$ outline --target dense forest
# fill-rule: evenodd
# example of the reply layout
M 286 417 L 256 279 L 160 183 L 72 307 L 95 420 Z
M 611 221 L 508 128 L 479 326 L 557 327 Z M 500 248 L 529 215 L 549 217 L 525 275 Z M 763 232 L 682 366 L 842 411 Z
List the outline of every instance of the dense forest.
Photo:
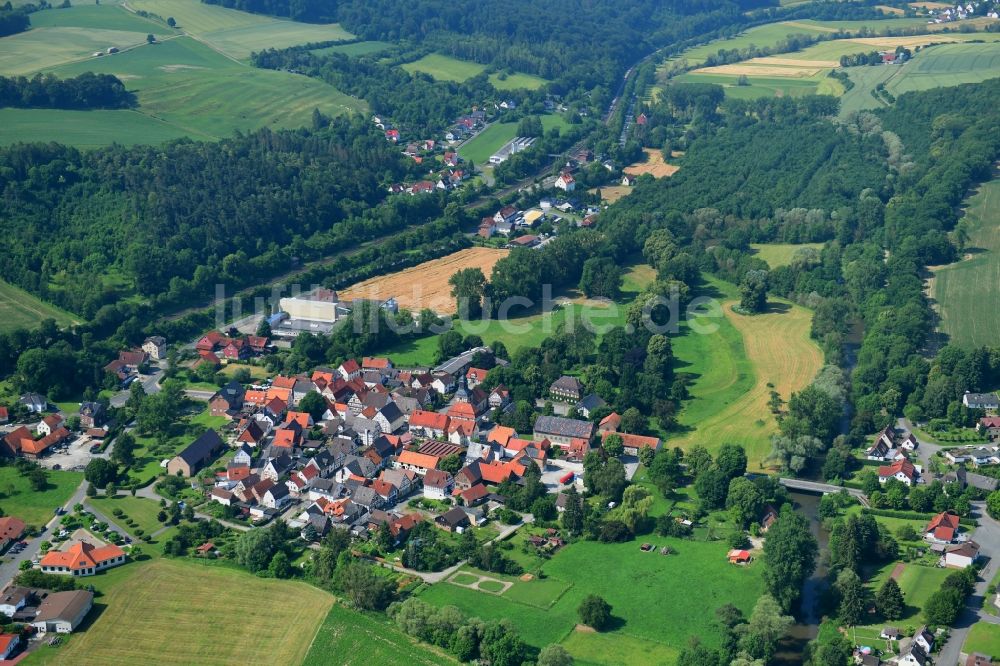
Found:
M 382 180 L 401 178 L 410 164 L 359 116 L 336 120 L 320 130 L 275 133 L 265 130 L 216 143 L 179 141 L 160 147 L 109 147 L 87 152 L 53 144 L 16 145 L 0 150 L 0 177 L 5 215 L 3 278 L 89 318 L 103 305 L 118 299 L 108 276 L 122 276 L 143 296 L 174 302 L 192 290 L 208 295 L 216 281 L 241 286 L 291 266 L 294 259 L 306 259 L 437 216 L 443 211 L 437 197 L 394 201 L 384 209 L 377 205 L 387 196 Z
M 30 21 L 27 10 L 24 8 L 12 9 L 9 2 L 2 8 L 0 8 L 0 37 L 11 35 L 28 30 L 30 26 Z
M 0 107 L 71 109 L 112 109 L 129 108 L 136 105 L 135 95 L 127 90 L 124 84 L 115 75 L 87 72 L 68 79 L 60 79 L 51 74 L 37 74 L 30 79 L 25 77 L 0 77 Z
M 202 0 L 204 3 L 218 5 L 228 8 L 249 12 L 290 18 L 297 21 L 317 23 L 331 23 L 336 21 L 337 7 L 337 0 Z

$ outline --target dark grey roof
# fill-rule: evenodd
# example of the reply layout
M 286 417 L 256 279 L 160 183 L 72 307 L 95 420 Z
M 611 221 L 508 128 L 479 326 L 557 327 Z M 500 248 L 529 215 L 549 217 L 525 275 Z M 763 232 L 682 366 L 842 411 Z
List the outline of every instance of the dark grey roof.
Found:
M 593 436 L 594 425 L 591 422 L 554 416 L 539 416 L 533 428 L 535 432 L 543 434 L 553 434 L 566 437 L 589 439 Z
M 404 416 L 402 412 L 394 402 L 390 401 L 382 407 L 379 411 L 390 423 L 396 421 Z
M 461 507 L 454 507 L 447 512 L 437 517 L 436 522 L 452 527 L 457 527 L 470 522 L 468 514 Z
M 82 402 L 79 411 L 81 415 L 89 414 L 93 416 L 98 416 L 104 413 L 104 406 L 102 403 L 94 402 Z
M 579 410 L 586 410 L 588 411 L 596 409 L 600 407 L 606 406 L 607 403 L 599 396 L 593 393 L 591 393 L 580 400 L 576 407 Z
M 579 392 L 583 390 L 583 384 L 578 378 L 571 376 L 563 375 L 551 385 L 550 390 L 559 389 L 565 391 L 570 391 Z
M 207 430 L 191 444 L 178 454 L 178 457 L 185 461 L 189 465 L 196 465 L 206 460 L 211 457 L 220 449 L 224 446 L 224 442 L 215 430 Z
M 385 458 L 395 453 L 395 448 L 388 440 L 385 436 L 381 436 L 375 439 L 371 448 L 382 458 Z
M 364 507 L 369 508 L 375 504 L 381 499 L 378 495 L 372 488 L 365 486 L 361 486 L 356 489 L 352 495 L 351 501 Z
M 272 497 L 276 499 L 280 499 L 289 495 L 289 490 L 286 484 L 281 483 L 277 483 L 272 486 L 267 492 L 271 494 Z

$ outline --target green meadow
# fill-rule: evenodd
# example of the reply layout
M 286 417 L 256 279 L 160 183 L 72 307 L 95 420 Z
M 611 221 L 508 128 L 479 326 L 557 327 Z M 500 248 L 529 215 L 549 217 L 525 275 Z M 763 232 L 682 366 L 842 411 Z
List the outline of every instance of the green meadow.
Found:
M 767 263 L 771 269 L 789 265 L 799 250 L 807 248 L 817 250 L 822 249 L 823 244 L 819 243 L 789 244 L 770 243 L 766 244 L 750 244 L 754 251 L 754 255 Z
M 522 638 L 538 648 L 559 641 L 582 663 L 675 663 L 680 647 L 696 634 L 706 645 L 718 645 L 720 636 L 712 620 L 716 608 L 730 602 L 748 614 L 763 589 L 760 566 L 736 567 L 727 564 L 724 543 L 649 537 L 654 546 L 670 545 L 677 553 L 667 556 L 640 550 L 638 541 L 616 544 L 578 542 L 567 546 L 542 565 L 543 578 L 525 582 L 514 579 L 514 587 L 498 596 L 443 582 L 422 590 L 420 599 L 438 605 L 454 605 L 467 614 L 487 619 L 509 618 L 517 627 Z M 579 620 L 575 609 L 587 594 L 599 594 L 611 604 L 616 627 L 603 634 L 582 634 L 573 630 Z M 606 651 L 610 644 L 621 646 L 621 650 Z M 639 662 L 622 658 L 632 654 Z M 484 574 L 498 579 L 513 580 L 506 577 Z
M 391 47 L 391 43 L 379 41 L 362 41 L 345 44 L 337 44 L 327 47 L 312 50 L 311 52 L 317 55 L 322 55 L 330 53 L 341 53 L 350 57 L 357 57 L 379 53 Z
M 10 283 L 0 281 L 0 331 L 5 331 L 21 328 L 33 328 L 39 325 L 42 320 L 49 318 L 54 319 L 58 325 L 65 327 L 83 320 L 47 302 L 46 302 Z M 4 118 L 4 110 L 0 110 L 0 124 Z
M 424 73 L 437 80 L 461 82 L 478 75 L 486 70 L 486 66 L 478 63 L 461 60 L 448 56 L 435 53 L 431 53 L 415 61 L 403 64 L 402 68 L 411 73 Z
M 78 472 L 64 471 L 48 471 L 48 484 L 42 492 L 33 490 L 27 479 L 12 466 L 0 467 L 0 507 L 5 515 L 19 518 L 29 525 L 41 527 L 54 517 L 54 508 L 63 506 L 70 498 L 83 480 L 83 474 Z
M 503 74 L 493 73 L 488 78 L 491 84 L 498 90 L 516 90 L 521 89 L 536 90 L 547 84 L 547 80 L 537 76 L 520 73 Z

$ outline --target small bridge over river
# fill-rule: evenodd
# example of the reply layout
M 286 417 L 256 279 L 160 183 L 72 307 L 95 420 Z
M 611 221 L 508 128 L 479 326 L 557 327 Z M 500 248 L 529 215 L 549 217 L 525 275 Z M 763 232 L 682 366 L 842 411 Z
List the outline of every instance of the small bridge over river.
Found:
M 806 492 L 826 494 L 835 494 L 845 490 L 852 496 L 858 499 L 863 506 L 869 506 L 867 497 L 862 490 L 800 479 L 782 477 L 779 480 L 780 484 L 790 489 Z

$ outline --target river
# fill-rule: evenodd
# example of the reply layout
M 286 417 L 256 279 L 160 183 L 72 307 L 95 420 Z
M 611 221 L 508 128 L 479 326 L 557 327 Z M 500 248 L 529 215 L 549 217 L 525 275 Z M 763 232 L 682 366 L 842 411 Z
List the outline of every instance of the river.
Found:
M 804 582 L 799 608 L 795 615 L 797 622 L 781 642 L 779 650 L 774 659 L 774 663 L 783 666 L 799 665 L 803 663 L 803 652 L 807 643 L 817 637 L 821 617 L 818 611 L 819 602 L 826 583 L 827 568 L 822 563 L 822 554 L 826 551 L 829 535 L 822 527 L 818 512 L 820 496 L 791 490 L 789 494 L 797 511 L 809 520 L 810 528 L 818 543 L 820 555 L 817 559 L 816 568 L 812 576 Z

